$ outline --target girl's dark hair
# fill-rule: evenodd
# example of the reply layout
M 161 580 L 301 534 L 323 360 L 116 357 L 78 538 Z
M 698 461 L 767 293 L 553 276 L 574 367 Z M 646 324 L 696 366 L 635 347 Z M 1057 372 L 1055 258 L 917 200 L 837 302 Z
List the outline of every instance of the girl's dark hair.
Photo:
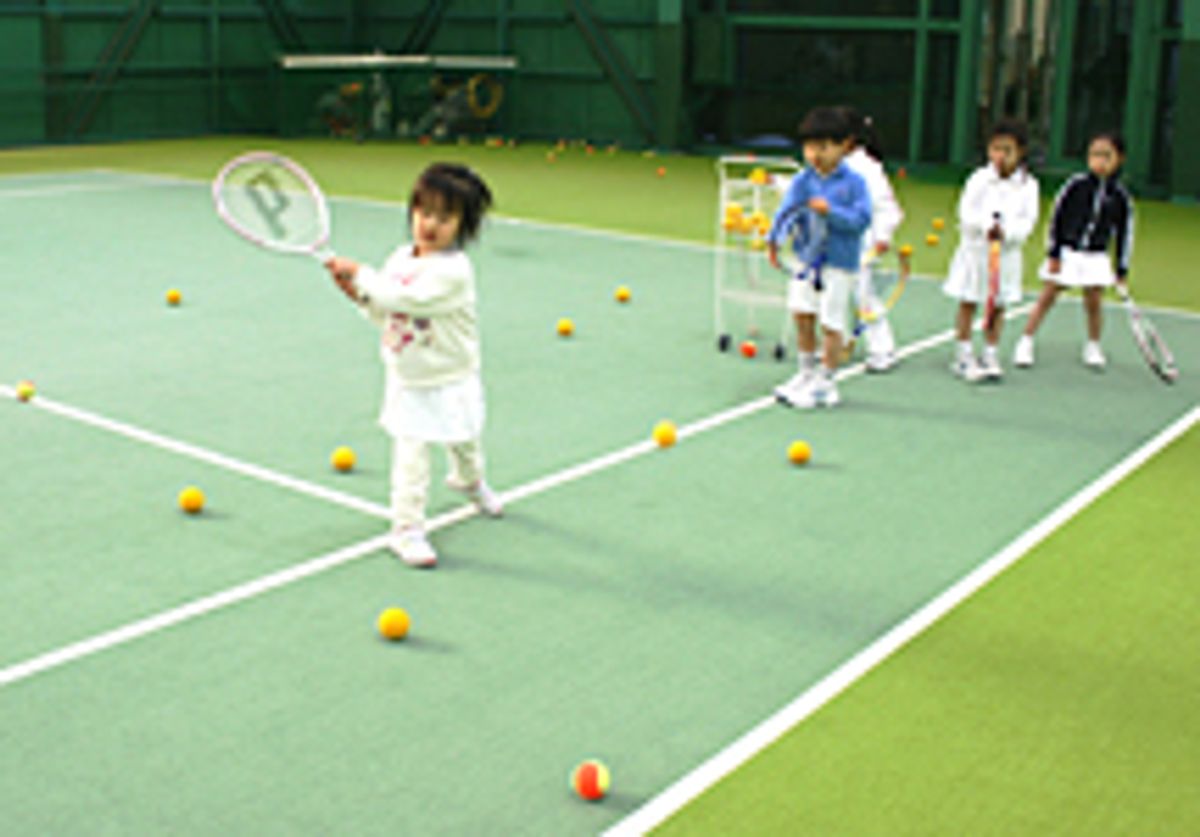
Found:
M 416 180 L 409 198 L 409 211 L 410 223 L 413 212 L 432 196 L 437 196 L 451 212 L 461 215 L 458 243 L 463 244 L 477 237 L 483 217 L 492 206 L 493 198 L 490 190 L 486 184 L 474 171 L 463 165 L 452 163 L 435 163 L 427 167 Z
M 851 137 L 852 131 L 850 124 L 839 108 L 827 107 L 816 107 L 807 113 L 798 128 L 798 136 L 801 141 L 828 139 L 837 142 L 841 142 Z
M 989 140 L 1001 136 L 1007 136 L 1013 138 L 1021 150 L 1027 149 L 1029 140 L 1027 127 L 1024 121 L 1015 117 L 1003 117 L 994 124 L 989 135 Z
M 1105 140 L 1109 142 L 1123 158 L 1126 153 L 1126 148 L 1123 136 L 1117 130 L 1102 130 L 1094 133 L 1090 136 L 1087 145 L 1089 148 L 1096 140 Z
M 838 108 L 847 122 L 854 145 L 860 146 L 872 157 L 880 163 L 884 162 L 884 154 L 872 118 L 863 114 L 856 108 L 852 106 L 842 106 Z

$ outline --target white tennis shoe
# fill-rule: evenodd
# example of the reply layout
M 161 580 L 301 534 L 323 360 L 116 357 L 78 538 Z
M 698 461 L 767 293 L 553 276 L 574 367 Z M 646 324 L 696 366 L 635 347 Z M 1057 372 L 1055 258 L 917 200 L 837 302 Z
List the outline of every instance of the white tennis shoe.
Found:
M 1002 379 L 1004 372 L 999 360 L 999 356 L 994 346 L 985 351 L 980 363 L 980 371 L 982 379 L 990 381 L 998 381 Z
M 951 362 L 950 367 L 953 374 L 967 382 L 976 382 L 982 379 L 983 373 L 981 366 L 973 354 L 957 357 Z
M 1014 366 L 1022 368 L 1029 368 L 1033 366 L 1035 361 L 1034 344 L 1034 339 L 1031 335 L 1022 334 L 1018 340 L 1014 348 L 1013 359 Z
M 469 487 L 464 487 L 447 480 L 447 485 L 454 490 L 465 495 L 476 507 L 485 516 L 496 518 L 503 516 L 504 506 L 498 495 L 482 480 Z
M 807 398 L 807 391 L 813 383 L 814 373 L 810 370 L 804 370 L 796 373 L 785 382 L 774 389 L 774 394 L 777 401 L 790 406 L 796 406 L 796 402 Z
M 1093 369 L 1098 371 L 1104 369 L 1106 365 L 1106 358 L 1099 343 L 1095 341 L 1089 341 L 1084 344 L 1082 355 L 1082 359 L 1084 364 Z
M 417 525 L 393 529 L 387 541 L 387 546 L 394 553 L 407 565 L 420 568 L 431 568 L 437 565 L 437 554 L 429 542 L 422 526 Z

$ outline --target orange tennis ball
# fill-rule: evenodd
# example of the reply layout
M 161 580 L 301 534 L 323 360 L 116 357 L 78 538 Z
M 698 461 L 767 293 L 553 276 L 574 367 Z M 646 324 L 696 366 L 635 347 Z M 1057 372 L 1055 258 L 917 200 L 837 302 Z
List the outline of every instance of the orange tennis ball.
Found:
M 615 290 L 614 297 L 618 302 L 625 303 L 631 299 L 631 291 L 629 287 L 622 285 Z
M 787 455 L 790 462 L 797 465 L 802 465 L 806 464 L 810 461 L 812 453 L 810 446 L 806 441 L 798 440 L 791 443 L 787 450 Z
M 753 358 L 757 355 L 758 351 L 756 343 L 751 340 L 747 340 L 741 343 L 740 350 L 742 355 L 747 358 Z
M 23 380 L 18 382 L 15 388 L 16 397 L 23 402 L 27 402 L 31 400 L 36 393 L 36 388 L 32 381 L 27 380 Z
M 333 451 L 330 458 L 330 462 L 333 468 L 340 472 L 347 472 L 353 469 L 356 463 L 356 455 L 352 448 L 344 446 L 340 446 Z
M 556 330 L 559 335 L 563 337 L 569 337 L 574 333 L 575 327 L 573 321 L 569 318 L 562 318 L 557 321 Z
M 937 246 L 940 240 L 939 236 L 934 233 L 930 233 L 925 237 L 925 242 L 929 247 Z
M 658 177 L 665 177 L 667 171 L 665 167 L 660 166 L 656 169 L 656 173 Z
M 652 432 L 653 440 L 662 448 L 666 448 L 675 444 L 677 440 L 677 429 L 674 423 L 668 420 L 662 420 L 655 425 Z
M 408 633 L 411 622 L 409 614 L 401 608 L 387 608 L 380 613 L 377 620 L 377 628 L 380 635 L 388 640 L 395 641 L 404 639 Z
M 182 297 L 181 291 L 175 288 L 171 288 L 166 292 L 165 297 L 167 304 L 174 306 L 180 304 Z
M 945 228 L 945 220 L 941 217 L 934 217 L 931 222 L 931 225 L 934 230 L 940 231 Z
M 571 774 L 570 780 L 572 789 L 583 799 L 594 802 L 602 800 L 610 790 L 611 778 L 608 768 L 597 759 L 588 759 L 576 766 Z
M 205 495 L 198 487 L 192 486 L 188 486 L 179 493 L 177 500 L 179 508 L 183 511 L 189 514 L 197 514 L 201 512 L 205 504 Z

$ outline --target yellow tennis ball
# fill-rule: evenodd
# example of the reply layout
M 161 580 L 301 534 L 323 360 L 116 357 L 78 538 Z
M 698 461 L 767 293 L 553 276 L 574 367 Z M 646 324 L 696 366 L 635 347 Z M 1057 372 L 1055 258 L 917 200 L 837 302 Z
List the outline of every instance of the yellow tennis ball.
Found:
M 347 472 L 353 469 L 356 463 L 356 455 L 352 448 L 344 446 L 340 446 L 333 451 L 330 458 L 330 462 L 333 468 L 341 472 Z
M 18 382 L 15 388 L 16 397 L 23 402 L 27 402 L 32 399 L 36 392 L 36 388 L 32 381 L 27 380 L 23 380 Z
M 387 608 L 380 613 L 377 620 L 377 628 L 380 635 L 388 640 L 397 641 L 405 638 L 409 630 L 411 622 L 409 614 L 401 608 Z
M 934 217 L 931 222 L 931 226 L 936 230 L 940 231 L 945 228 L 945 222 L 944 218 L 940 217 Z
M 165 297 L 167 304 L 174 306 L 180 304 L 182 298 L 182 294 L 180 290 L 175 288 L 171 288 L 166 292 Z
M 769 177 L 765 169 L 761 167 L 757 167 L 751 171 L 749 178 L 750 182 L 755 185 L 765 185 L 768 181 Z
M 622 285 L 616 289 L 614 296 L 617 302 L 627 303 L 631 298 L 631 291 L 629 287 Z
M 904 257 L 910 257 L 913 253 L 913 248 L 911 244 L 905 244 L 900 246 L 898 250 L 899 254 Z
M 810 446 L 806 441 L 798 440 L 791 443 L 787 450 L 787 455 L 790 462 L 797 465 L 803 465 L 808 463 L 811 458 L 812 451 Z
M 558 320 L 556 327 L 557 332 L 560 336 L 565 337 L 571 336 L 574 332 L 575 328 L 573 321 L 569 318 L 562 318 Z
M 654 441 L 662 448 L 666 448 L 675 444 L 677 440 L 677 429 L 675 424 L 668 420 L 662 420 L 655 425 L 652 433 Z
M 611 785 L 611 778 L 609 770 L 603 763 L 595 759 L 588 759 L 576 766 L 572 772 L 570 779 L 572 789 L 582 798 L 588 801 L 600 801 L 607 795 Z
M 205 503 L 205 495 L 198 487 L 192 486 L 188 486 L 179 493 L 177 500 L 180 509 L 189 514 L 197 514 L 201 512 Z
M 749 245 L 752 250 L 759 251 L 765 249 L 766 243 L 763 238 L 757 236 L 750 240 Z
M 731 202 L 725 205 L 724 211 L 725 217 L 730 217 L 739 218 L 743 216 L 744 212 L 742 205 L 736 202 Z
M 937 246 L 940 240 L 939 236 L 934 233 L 930 233 L 925 237 L 925 242 L 929 247 Z

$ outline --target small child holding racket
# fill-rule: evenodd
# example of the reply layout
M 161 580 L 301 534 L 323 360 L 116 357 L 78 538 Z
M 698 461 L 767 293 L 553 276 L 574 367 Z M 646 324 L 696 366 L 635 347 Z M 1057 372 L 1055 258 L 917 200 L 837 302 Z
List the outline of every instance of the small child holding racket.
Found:
M 998 348 L 1006 306 L 1020 301 L 1022 291 L 1023 247 L 1036 225 L 1039 209 L 1039 186 L 1025 164 L 1028 139 L 1024 122 L 1007 118 L 998 121 L 992 129 L 987 147 L 988 163 L 972 173 L 966 182 L 959 203 L 960 243 L 953 257 L 942 291 L 958 301 L 955 324 L 957 344 L 951 370 L 966 381 L 999 380 L 1003 374 Z M 998 246 L 998 287 L 983 329 L 984 344 L 981 357 L 977 359 L 973 348 L 971 332 L 977 309 L 988 302 L 991 267 L 989 257 L 992 246 Z
M 484 480 L 484 459 L 481 437 L 485 417 L 473 267 L 463 248 L 478 235 L 482 219 L 493 201 L 489 188 L 479 176 L 465 166 L 435 162 L 418 177 L 408 202 L 411 242 L 398 247 L 379 270 L 342 258 L 333 258 L 325 265 L 339 287 L 381 331 L 381 355 L 386 371 L 386 387 L 380 422 L 392 438 L 391 503 L 393 522 L 388 546 L 408 565 L 432 568 L 438 558 L 425 533 L 425 509 L 430 477 L 429 444 L 444 444 L 449 461 L 448 485 L 466 495 L 486 516 L 500 517 L 503 505 Z
M 1116 132 L 1106 131 L 1093 135 L 1088 144 L 1086 173 L 1076 174 L 1065 183 L 1056 197 L 1047 235 L 1048 243 L 1047 257 L 1039 273 L 1044 283 L 1039 298 L 1015 347 L 1013 361 L 1017 367 L 1031 367 L 1034 363 L 1034 335 L 1063 288 L 1082 288 L 1087 334 L 1082 353 L 1083 364 L 1101 371 L 1107 362 L 1100 344 L 1102 325 L 1102 296 L 1105 289 L 1115 283 L 1124 288 L 1128 278 L 1130 256 L 1132 252 L 1134 207 L 1132 198 L 1119 179 L 1125 152 L 1124 140 Z M 1115 273 L 1107 251 L 1110 240 L 1115 242 Z
M 794 315 L 797 334 L 799 371 L 774 391 L 779 402 L 801 409 L 836 406 L 841 400 L 833 377 L 842 356 L 843 336 L 847 330 L 849 296 L 859 271 L 862 237 L 871 220 L 871 205 L 866 183 L 842 161 L 851 150 L 852 128 L 844 113 L 835 108 L 819 107 L 808 112 L 799 128 L 806 167 L 793 179 L 775 215 L 767 236 L 768 258 L 779 269 L 779 249 L 798 216 L 808 211 L 820 217 L 825 236 L 815 249 L 814 263 L 802 266 L 802 274 L 788 283 L 787 307 Z M 819 317 L 822 333 L 821 365 L 817 365 L 816 323 Z

